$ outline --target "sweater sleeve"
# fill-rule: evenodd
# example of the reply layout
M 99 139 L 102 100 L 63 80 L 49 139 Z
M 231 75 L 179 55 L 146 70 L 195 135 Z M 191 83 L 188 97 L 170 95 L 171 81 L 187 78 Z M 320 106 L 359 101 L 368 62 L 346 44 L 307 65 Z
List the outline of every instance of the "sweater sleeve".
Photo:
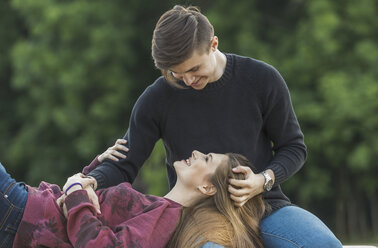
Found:
M 140 96 L 133 108 L 130 119 L 129 128 L 123 138 L 128 141 L 127 145 L 129 149 L 126 155 L 127 157 L 118 161 L 106 160 L 87 175 L 92 176 L 97 180 L 98 189 L 105 188 L 116 185 L 123 182 L 128 182 L 132 183 L 136 177 L 140 168 L 151 153 L 160 136 L 161 103 L 156 96 L 156 88 L 152 85 Z
M 65 201 L 68 210 L 67 225 L 67 233 L 70 241 L 73 247 L 87 248 L 98 247 L 165 247 L 169 239 L 172 234 L 179 215 L 179 208 L 169 208 L 170 204 L 166 200 L 159 204 L 153 204 L 146 210 L 141 212 L 133 218 L 121 220 L 122 223 L 118 225 L 114 228 L 104 225 L 102 221 L 95 216 L 95 208 L 91 203 L 85 190 L 79 190 L 68 195 Z
M 303 165 L 307 156 L 306 147 L 304 143 L 304 137 L 293 108 L 288 88 L 284 80 L 276 69 L 269 67 L 270 69 L 266 75 L 265 80 L 267 92 L 264 92 L 263 103 L 264 109 L 263 113 L 264 123 L 264 129 L 273 144 L 273 148 L 274 156 L 266 169 L 271 169 L 275 175 L 275 185 L 281 184 L 297 172 Z
M 99 155 L 95 157 L 91 163 L 83 168 L 82 173 L 86 175 L 97 167 L 100 163 L 98 160 L 98 157 Z

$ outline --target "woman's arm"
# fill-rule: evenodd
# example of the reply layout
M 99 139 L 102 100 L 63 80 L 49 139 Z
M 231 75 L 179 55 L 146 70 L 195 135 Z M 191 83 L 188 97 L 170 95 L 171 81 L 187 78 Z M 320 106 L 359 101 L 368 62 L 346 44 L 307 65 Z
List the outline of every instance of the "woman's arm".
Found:
M 81 186 L 75 183 L 81 183 L 86 179 L 77 174 L 69 179 L 63 188 L 68 194 L 65 200 L 68 212 L 67 223 L 67 233 L 71 244 L 75 247 L 144 247 L 165 247 L 175 227 L 176 222 L 179 216 L 180 208 L 170 208 L 171 204 L 167 201 L 157 201 L 150 203 L 139 200 L 144 197 L 130 188 L 121 188 L 124 186 L 119 186 L 114 190 L 110 190 L 105 194 L 111 198 L 119 198 L 119 201 L 124 201 L 125 207 L 132 205 L 130 209 L 121 210 L 114 213 L 111 208 L 106 211 L 109 216 L 98 216 L 94 207 L 91 203 L 86 191 L 81 189 Z M 118 223 L 115 228 L 111 228 L 105 224 L 113 222 Z M 133 209 L 135 213 L 132 213 Z
M 113 146 L 108 148 L 105 152 L 98 156 L 96 156 L 94 160 L 88 165 L 84 167 L 82 173 L 86 175 L 93 170 L 102 162 L 106 159 L 117 161 L 121 158 L 126 158 L 126 156 L 119 151 L 127 152 L 128 148 L 126 147 L 127 141 L 123 139 L 118 139 Z M 88 177 L 93 179 L 93 183 L 89 186 L 84 188 L 86 190 L 91 201 L 96 208 L 97 212 L 100 214 L 101 212 L 99 204 L 97 195 L 96 195 L 94 190 L 98 189 L 97 188 L 97 183 L 95 179 L 91 177 Z M 65 199 L 65 195 L 63 195 L 57 199 L 57 204 L 62 207 L 64 215 L 67 217 L 67 210 L 65 205 L 63 204 Z

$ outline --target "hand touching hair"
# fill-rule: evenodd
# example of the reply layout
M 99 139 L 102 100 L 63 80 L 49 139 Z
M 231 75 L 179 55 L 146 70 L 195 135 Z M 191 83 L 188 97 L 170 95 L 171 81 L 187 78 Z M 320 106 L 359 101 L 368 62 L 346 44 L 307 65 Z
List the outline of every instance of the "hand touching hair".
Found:
M 228 191 L 228 178 L 243 179 L 244 174 L 233 173 L 231 169 L 241 165 L 253 168 L 252 164 L 243 156 L 238 154 L 228 153 L 228 161 L 220 165 L 212 176 L 210 180 L 217 189 L 217 193 L 213 196 L 199 202 L 190 207 L 183 209 L 181 217 L 174 233 L 169 243 L 168 247 L 201 247 L 205 242 L 211 241 L 227 247 L 263 247 L 260 232 L 259 224 L 264 214 L 269 208 L 264 202 L 260 194 L 251 199 L 243 207 L 236 207 L 233 202 Z

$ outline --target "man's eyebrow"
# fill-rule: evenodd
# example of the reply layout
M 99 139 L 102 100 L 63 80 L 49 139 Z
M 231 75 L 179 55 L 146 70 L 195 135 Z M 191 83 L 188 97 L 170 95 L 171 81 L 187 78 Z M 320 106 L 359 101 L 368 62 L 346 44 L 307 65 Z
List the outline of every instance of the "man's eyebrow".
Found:
M 197 65 L 186 71 L 183 73 L 189 72 L 195 69 L 200 67 L 200 63 L 199 65 Z M 178 73 L 174 71 L 170 69 L 171 72 L 176 73 Z

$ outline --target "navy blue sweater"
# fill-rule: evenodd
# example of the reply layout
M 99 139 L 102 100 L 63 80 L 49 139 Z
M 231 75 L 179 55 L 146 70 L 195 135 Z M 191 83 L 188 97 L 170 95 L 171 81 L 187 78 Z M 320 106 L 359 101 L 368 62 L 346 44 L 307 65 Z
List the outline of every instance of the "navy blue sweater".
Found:
M 179 89 L 169 85 L 163 77 L 158 78 L 154 83 L 147 88 L 137 101 L 133 109 L 128 130 L 124 138 L 128 141 L 129 151 L 126 158 L 118 162 L 106 161 L 89 174 L 97 179 L 99 189 L 127 181 L 132 183 L 141 167 L 150 154 L 156 142 L 161 138 L 166 151 L 166 164 L 170 186 L 173 187 L 176 181 L 176 174 L 173 168 L 174 161 L 188 158 L 194 149 L 206 153 L 212 152 L 219 153 L 235 152 L 245 155 L 255 166 L 258 172 L 268 169 L 274 170 L 275 178 L 275 185 L 270 192 L 264 193 L 264 197 L 274 210 L 290 204 L 289 200 L 282 192 L 279 185 L 289 178 L 301 168 L 306 158 L 306 148 L 303 135 L 293 109 L 287 85 L 277 70 L 271 66 L 263 62 L 249 58 L 231 54 L 226 54 L 227 62 L 224 74 L 218 81 L 210 83 L 202 90 L 198 91 L 191 88 L 185 89 Z

